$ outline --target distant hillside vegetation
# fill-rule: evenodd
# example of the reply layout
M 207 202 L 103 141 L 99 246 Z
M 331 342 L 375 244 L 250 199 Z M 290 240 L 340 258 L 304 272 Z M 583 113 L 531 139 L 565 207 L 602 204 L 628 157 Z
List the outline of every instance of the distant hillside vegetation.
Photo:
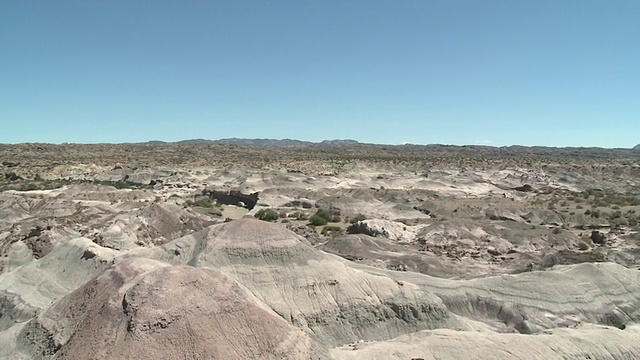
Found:
M 636 146 L 632 148 L 635 152 L 636 151 L 640 152 L 640 144 L 636 145 Z
M 325 140 L 321 142 L 313 142 L 290 139 L 256 139 L 234 138 L 227 138 L 225 139 L 214 140 L 200 139 L 191 139 L 174 142 L 174 143 L 179 144 L 230 144 L 250 146 L 261 147 L 276 147 L 280 148 L 312 146 L 346 146 L 359 144 L 358 141 L 349 139 Z M 167 142 L 156 140 L 147 142 L 147 144 L 157 145 L 168 144 Z

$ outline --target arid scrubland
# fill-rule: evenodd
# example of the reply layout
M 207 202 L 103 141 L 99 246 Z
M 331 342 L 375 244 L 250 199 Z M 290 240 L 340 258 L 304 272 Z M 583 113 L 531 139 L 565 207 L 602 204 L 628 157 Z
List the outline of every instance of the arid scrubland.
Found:
M 472 358 L 561 358 L 634 359 L 640 351 L 640 153 L 627 149 L 387 145 L 345 143 L 283 147 L 209 143 L 179 144 L 34 144 L 0 145 L 0 358 L 173 358 L 412 359 L 445 359 L 467 354 Z

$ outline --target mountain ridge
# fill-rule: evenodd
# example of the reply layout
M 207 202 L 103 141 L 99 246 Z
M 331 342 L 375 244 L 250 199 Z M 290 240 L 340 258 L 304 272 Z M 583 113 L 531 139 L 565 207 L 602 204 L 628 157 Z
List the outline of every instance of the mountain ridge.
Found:
M 402 143 L 404 144 L 383 144 L 362 142 L 352 139 L 328 139 L 320 141 L 309 141 L 287 138 L 280 139 L 268 138 L 233 138 L 211 139 L 202 139 L 202 138 L 173 141 L 152 140 L 145 142 L 130 143 L 134 144 L 163 145 L 170 144 L 187 145 L 210 144 L 237 145 L 246 146 L 284 148 L 315 146 L 323 146 L 338 147 L 343 146 L 366 145 L 386 146 L 404 148 L 421 148 L 425 147 L 450 148 L 465 148 L 517 150 L 523 150 L 527 149 L 534 150 L 552 149 L 575 150 L 617 150 L 636 151 L 640 152 L 640 144 L 630 148 L 608 148 L 593 146 L 551 146 L 533 145 L 529 146 L 523 145 L 512 145 L 498 146 L 478 144 L 467 144 L 461 145 L 436 143 L 424 144 Z

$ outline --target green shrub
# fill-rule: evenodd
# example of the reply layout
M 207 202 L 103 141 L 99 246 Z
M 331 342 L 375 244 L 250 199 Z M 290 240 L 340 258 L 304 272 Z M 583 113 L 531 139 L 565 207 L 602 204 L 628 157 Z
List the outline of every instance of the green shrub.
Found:
M 313 214 L 309 219 L 309 224 L 315 226 L 320 226 L 325 225 L 328 223 L 328 219 L 325 218 L 317 214 Z
M 310 223 L 317 226 L 325 225 L 329 222 L 340 222 L 341 220 L 339 213 L 335 212 L 333 213 L 328 210 L 324 209 L 318 209 L 316 213 L 309 218 Z
M 326 235 L 329 233 L 333 235 L 334 234 L 341 234 L 343 231 L 343 229 L 338 226 L 324 226 L 321 232 L 322 235 Z
M 272 209 L 259 209 L 254 215 L 254 217 L 260 220 L 267 221 L 276 221 L 279 217 L 279 216 L 278 212 Z
M 327 210 L 325 209 L 318 209 L 315 215 L 319 216 L 319 217 L 323 218 L 328 222 L 332 220 L 333 214 Z

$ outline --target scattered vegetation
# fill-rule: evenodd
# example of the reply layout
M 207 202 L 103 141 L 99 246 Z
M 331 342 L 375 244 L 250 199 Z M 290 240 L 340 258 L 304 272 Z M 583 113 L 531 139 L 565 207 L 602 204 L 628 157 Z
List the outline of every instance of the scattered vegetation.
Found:
M 317 212 L 309 218 L 309 224 L 319 226 L 325 225 L 330 222 L 340 222 L 341 218 L 339 214 L 333 213 L 328 210 L 322 208 L 317 210 Z
M 343 233 L 343 229 L 341 227 L 337 226 L 335 226 L 327 225 L 326 227 L 325 225 L 321 231 L 321 234 L 324 235 L 330 234 L 331 235 L 338 235 Z
M 309 224 L 315 226 L 320 226 L 325 225 L 329 222 L 328 221 L 325 217 L 323 217 L 317 214 L 313 214 L 309 219 Z
M 254 217 L 261 220 L 265 221 L 269 221 L 272 222 L 278 220 L 280 216 L 278 212 L 272 209 L 260 209 L 255 213 Z
M 590 189 L 581 193 L 582 197 L 590 204 L 595 207 L 611 207 L 615 209 L 626 206 L 640 206 L 640 197 L 636 195 L 627 193 L 626 194 L 622 194 L 607 190 L 594 189 Z
M 75 182 L 61 179 L 59 180 L 26 180 L 12 181 L 5 183 L 0 183 L 0 192 L 10 190 L 21 191 L 44 190 L 50 190 L 60 188 L 65 185 L 71 184 Z

